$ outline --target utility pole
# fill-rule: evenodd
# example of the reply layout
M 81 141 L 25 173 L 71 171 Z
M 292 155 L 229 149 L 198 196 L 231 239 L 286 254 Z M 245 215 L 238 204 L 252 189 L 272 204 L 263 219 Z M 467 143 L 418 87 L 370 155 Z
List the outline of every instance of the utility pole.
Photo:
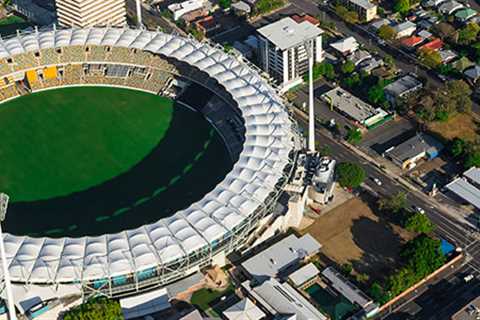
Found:
M 7 295 L 8 310 L 9 318 L 11 320 L 16 320 L 16 314 L 13 295 L 12 290 L 11 283 L 6 256 L 1 226 L 1 222 L 4 221 L 6 216 L 9 198 L 5 193 L 0 193 L 0 257 L 2 261 L 2 265 L 4 277 L 5 287 Z
M 307 52 L 308 60 L 308 69 L 309 89 L 309 123 L 308 144 L 308 148 L 310 152 L 315 153 L 315 117 L 314 106 L 313 83 L 313 72 L 314 56 L 312 40 L 307 40 L 303 43 Z

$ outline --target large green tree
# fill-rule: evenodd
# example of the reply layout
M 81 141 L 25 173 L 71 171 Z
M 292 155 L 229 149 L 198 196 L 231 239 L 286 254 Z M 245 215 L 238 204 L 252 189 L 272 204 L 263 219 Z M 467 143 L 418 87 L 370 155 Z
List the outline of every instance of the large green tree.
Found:
M 401 14 L 407 14 L 411 7 L 410 0 L 397 0 L 394 6 L 395 13 L 396 12 L 397 12 Z
M 341 69 L 342 73 L 347 74 L 351 74 L 355 69 L 355 65 L 351 60 L 347 60 L 341 67 Z
M 420 233 L 430 233 L 433 231 L 434 227 L 433 223 L 430 220 L 426 215 L 418 212 L 414 212 L 416 213 L 410 213 L 405 220 L 404 225 L 405 228 L 410 231 Z
M 392 40 L 396 38 L 396 32 L 391 26 L 387 25 L 382 25 L 378 30 L 378 36 L 383 39 L 386 40 Z
M 419 57 L 422 62 L 427 66 L 430 68 L 434 69 L 438 67 L 441 63 L 442 59 L 439 52 L 431 49 L 425 48 L 419 50 Z
M 472 22 L 467 24 L 464 28 L 460 29 L 458 33 L 458 42 L 461 44 L 469 44 L 477 40 L 477 35 L 478 35 L 480 31 L 480 26 L 476 23 Z
M 378 201 L 378 205 L 380 210 L 386 211 L 394 213 L 398 213 L 402 211 L 406 208 L 407 202 L 407 196 L 405 192 L 401 191 L 397 193 L 383 198 L 382 198 Z
M 342 187 L 349 188 L 355 188 L 359 186 L 365 180 L 366 176 L 365 170 L 358 164 L 345 162 L 341 163 L 337 166 L 337 173 L 338 181 Z
M 118 302 L 113 300 L 109 300 L 105 298 L 97 298 L 93 299 L 70 310 L 64 315 L 64 320 L 95 320 L 99 319 L 106 320 L 120 320 L 124 319 L 120 306 Z
M 434 239 L 425 234 L 421 234 L 406 244 L 402 249 L 400 253 L 401 258 L 405 260 L 408 267 L 421 279 L 431 273 L 444 264 L 445 258 L 441 251 L 440 240 Z

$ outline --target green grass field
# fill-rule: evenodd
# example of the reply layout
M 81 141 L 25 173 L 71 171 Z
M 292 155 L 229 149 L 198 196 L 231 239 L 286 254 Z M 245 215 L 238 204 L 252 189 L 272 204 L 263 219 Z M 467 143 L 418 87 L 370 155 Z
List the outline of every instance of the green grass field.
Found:
M 0 105 L 0 126 L 3 130 L 0 151 L 1 172 L 0 177 L 0 191 L 9 193 L 12 201 L 32 201 L 66 195 L 97 185 L 127 171 L 152 151 L 162 139 L 169 127 L 173 112 L 173 101 L 166 98 L 131 90 L 102 87 L 79 87 L 46 91 L 22 97 Z

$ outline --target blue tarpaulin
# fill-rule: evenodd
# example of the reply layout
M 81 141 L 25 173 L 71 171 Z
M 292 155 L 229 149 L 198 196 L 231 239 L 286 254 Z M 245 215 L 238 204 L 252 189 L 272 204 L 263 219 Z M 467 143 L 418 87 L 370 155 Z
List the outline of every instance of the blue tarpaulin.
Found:
M 447 241 L 443 239 L 441 239 L 441 247 L 442 253 L 443 255 L 447 255 L 453 251 L 455 250 L 455 248 L 452 244 Z

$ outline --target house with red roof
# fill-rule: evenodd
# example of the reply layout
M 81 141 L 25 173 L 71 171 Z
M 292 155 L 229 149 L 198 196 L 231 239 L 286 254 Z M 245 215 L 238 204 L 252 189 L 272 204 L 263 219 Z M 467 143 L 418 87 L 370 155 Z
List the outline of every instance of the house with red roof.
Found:
M 415 48 L 415 47 L 424 42 L 425 39 L 421 37 L 417 36 L 409 36 L 411 37 L 405 38 L 400 41 L 402 46 L 409 50 L 414 50 Z
M 440 38 L 436 38 L 423 45 L 418 49 L 420 50 L 424 50 L 424 49 L 436 51 L 440 50 L 443 46 L 444 43 L 443 42 Z

